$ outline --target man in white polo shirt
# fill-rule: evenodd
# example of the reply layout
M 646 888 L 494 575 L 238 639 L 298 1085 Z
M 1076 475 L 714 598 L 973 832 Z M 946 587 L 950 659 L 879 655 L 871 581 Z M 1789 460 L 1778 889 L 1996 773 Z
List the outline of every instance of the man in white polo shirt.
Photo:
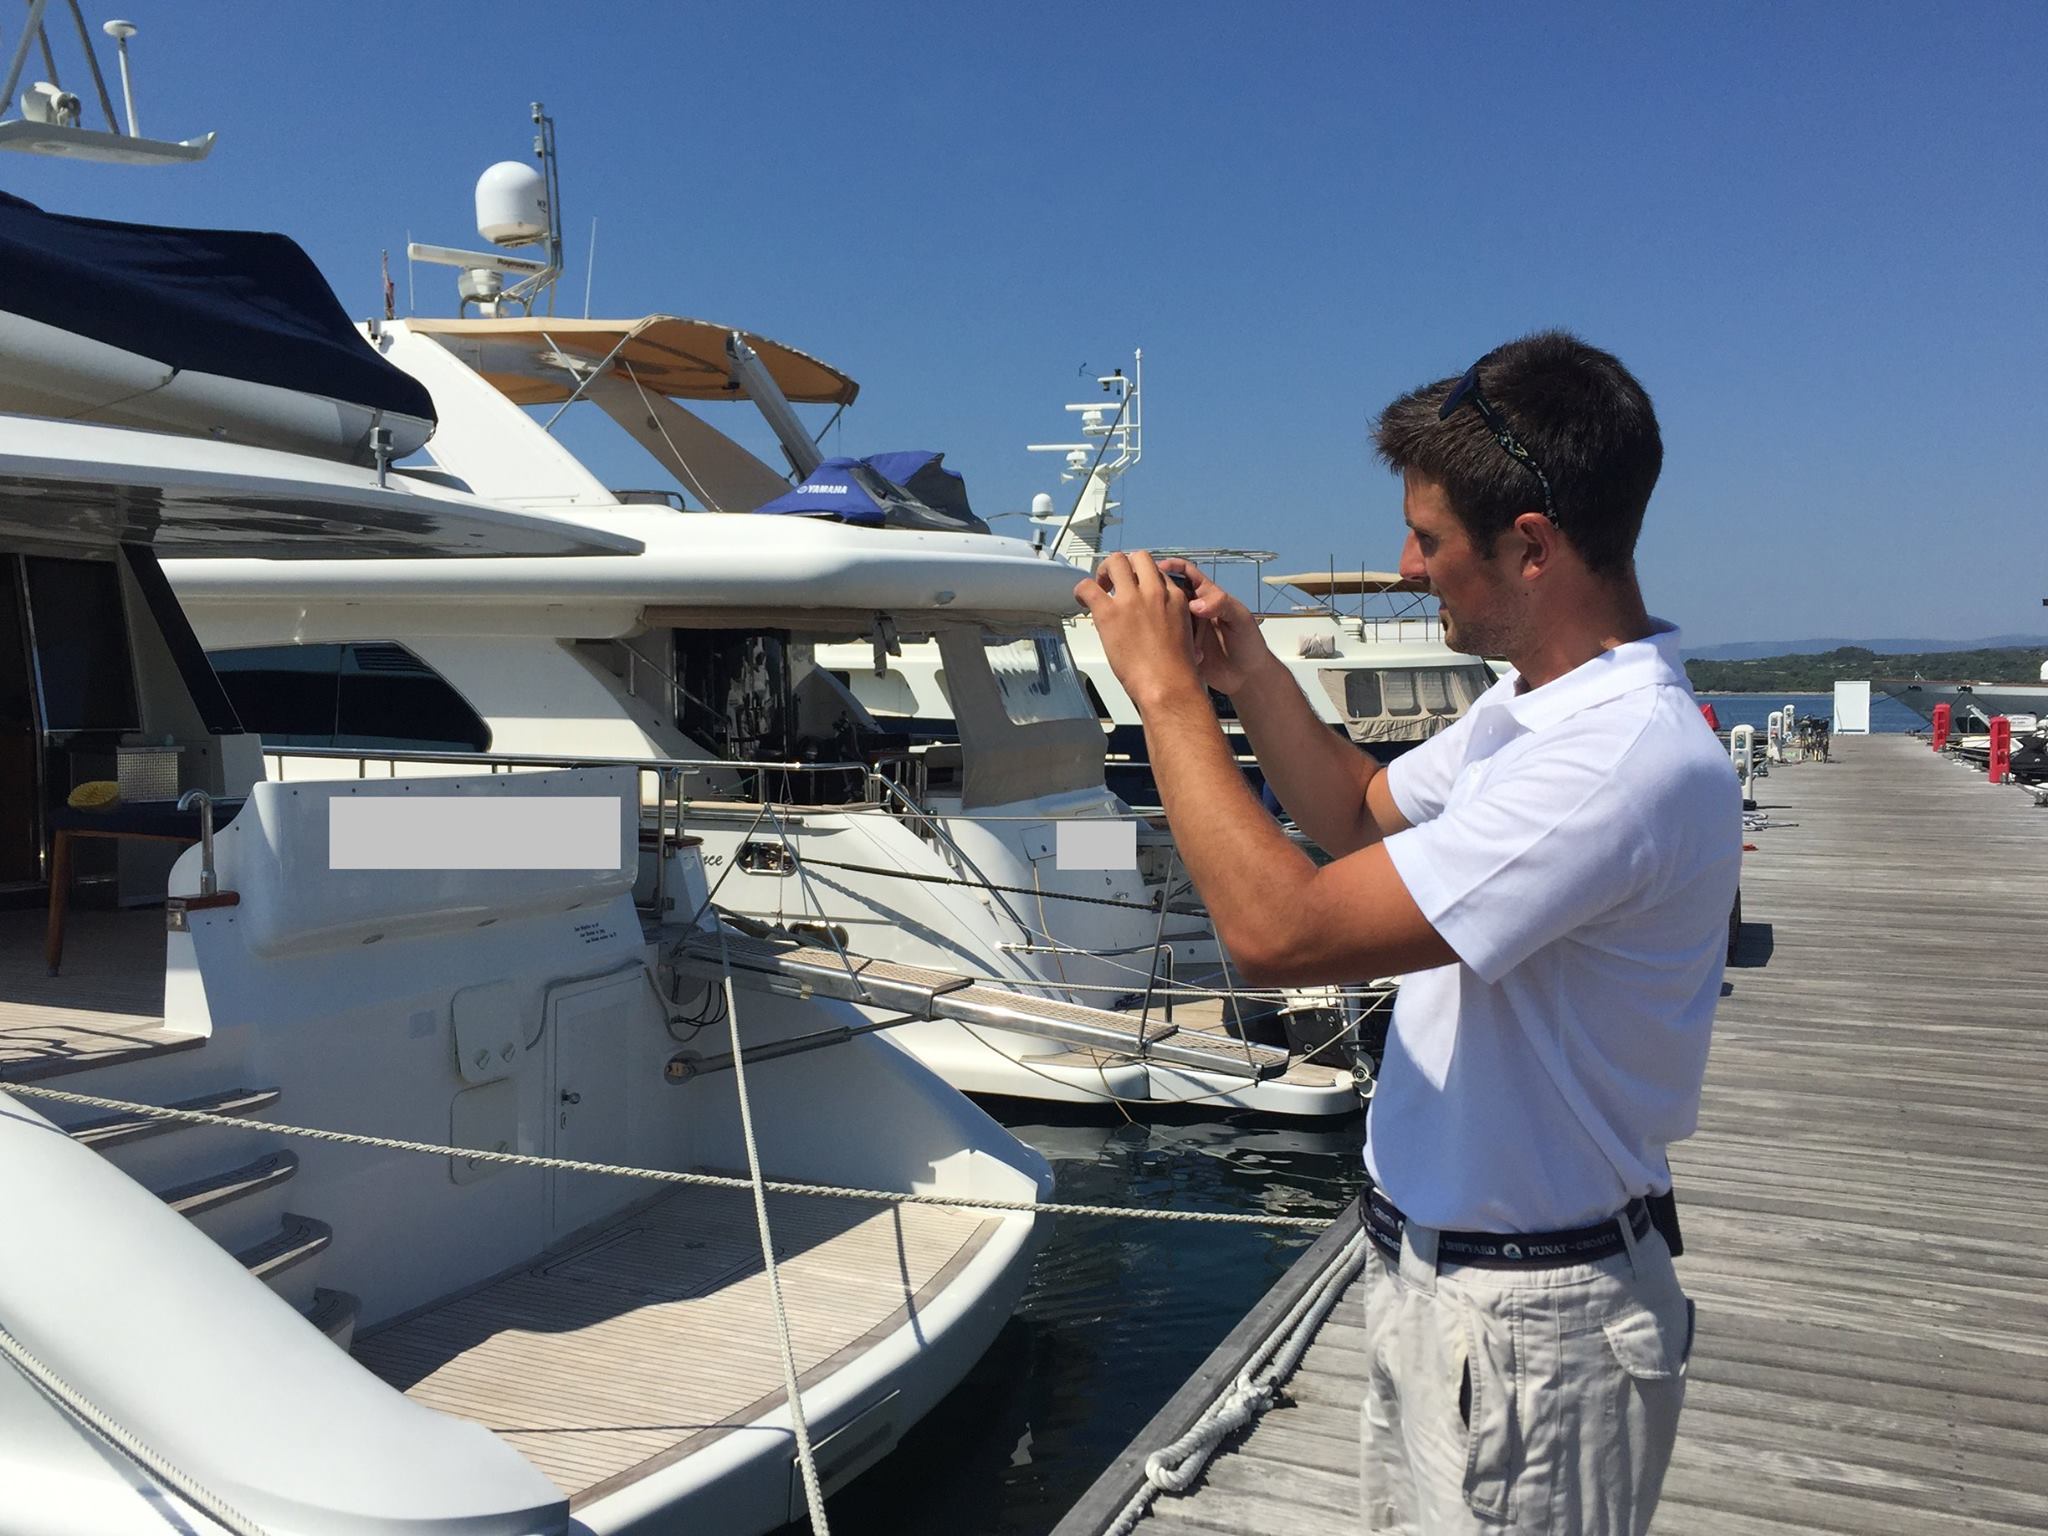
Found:
M 1239 968 L 1254 982 L 1313 985 L 1404 973 L 1367 1138 L 1368 1381 L 1362 1465 L 1366 1529 L 1416 1532 L 1639 1533 L 1649 1525 L 1676 1433 L 1693 1318 L 1670 1261 L 1676 1234 L 1665 1148 L 1694 1130 L 1740 857 L 1740 791 L 1679 666 L 1676 631 L 1646 613 L 1632 556 L 1663 453 L 1650 399 L 1615 357 L 1552 331 L 1501 346 L 1465 373 L 1404 394 L 1380 415 L 1375 444 L 1404 482 L 1404 575 L 1429 579 L 1449 645 L 1514 666 L 1462 719 L 1384 770 L 1318 721 L 1242 606 L 1183 562 L 1116 553 L 1076 589 L 1142 715 L 1160 792 L 1183 858 Z M 1319 868 L 1290 844 L 1244 786 L 1206 698 L 1205 685 L 1228 692 L 1272 788 L 1299 826 L 1334 857 Z

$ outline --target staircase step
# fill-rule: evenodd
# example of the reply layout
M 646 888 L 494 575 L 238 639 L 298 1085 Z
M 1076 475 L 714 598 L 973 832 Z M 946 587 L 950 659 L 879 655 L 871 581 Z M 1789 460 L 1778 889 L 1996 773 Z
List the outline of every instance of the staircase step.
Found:
M 235 1255 L 238 1262 L 257 1278 L 268 1281 L 323 1251 L 332 1242 L 332 1229 L 325 1223 L 314 1218 L 285 1213 L 280 1231 L 264 1241 Z
M 158 1192 L 160 1198 L 175 1211 L 188 1217 L 193 1217 L 286 1181 L 293 1176 L 299 1165 L 296 1155 L 287 1150 L 267 1155 L 239 1168 L 207 1176 Z
M 308 1321 L 345 1352 L 351 1348 L 360 1309 L 360 1299 L 351 1293 L 327 1288 L 315 1288 L 310 1309 L 305 1314 Z
M 117 1114 L 75 1123 L 67 1129 L 75 1140 L 100 1151 L 183 1127 L 190 1123 L 136 1115 Z M 280 1088 L 251 1089 L 241 1088 L 181 1101 L 165 1106 L 173 1109 L 239 1116 L 249 1116 L 271 1107 L 282 1097 Z

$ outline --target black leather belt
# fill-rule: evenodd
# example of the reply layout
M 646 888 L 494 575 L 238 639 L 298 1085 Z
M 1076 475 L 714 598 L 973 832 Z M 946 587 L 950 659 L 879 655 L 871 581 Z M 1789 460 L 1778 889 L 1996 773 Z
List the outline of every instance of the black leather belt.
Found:
M 1437 1262 L 1508 1268 L 1546 1268 L 1595 1262 L 1627 1250 L 1620 1223 L 1625 1219 L 1634 1238 L 1640 1241 L 1654 1226 L 1650 1202 L 1638 1197 L 1616 1216 L 1588 1226 L 1550 1232 L 1506 1234 L 1472 1231 L 1440 1231 L 1437 1236 Z M 1390 1261 L 1399 1263 L 1406 1215 L 1369 1180 L 1359 1203 L 1364 1230 Z

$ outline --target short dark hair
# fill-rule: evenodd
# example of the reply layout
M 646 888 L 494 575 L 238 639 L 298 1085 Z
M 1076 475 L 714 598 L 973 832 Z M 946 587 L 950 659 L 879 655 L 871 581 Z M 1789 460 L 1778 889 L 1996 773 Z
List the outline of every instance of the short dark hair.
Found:
M 1503 345 L 1479 361 L 1479 389 L 1550 481 L 1558 526 L 1592 571 L 1605 573 L 1628 567 L 1662 463 L 1661 437 L 1651 400 L 1637 379 L 1612 355 L 1560 330 L 1546 330 Z M 1488 550 L 1519 514 L 1543 508 L 1537 476 L 1502 448 L 1475 407 L 1465 404 L 1440 421 L 1439 408 L 1460 380 L 1455 375 L 1420 387 L 1396 399 L 1380 414 L 1372 434 L 1379 457 L 1398 474 L 1412 472 L 1443 486 L 1451 508 L 1475 544 Z

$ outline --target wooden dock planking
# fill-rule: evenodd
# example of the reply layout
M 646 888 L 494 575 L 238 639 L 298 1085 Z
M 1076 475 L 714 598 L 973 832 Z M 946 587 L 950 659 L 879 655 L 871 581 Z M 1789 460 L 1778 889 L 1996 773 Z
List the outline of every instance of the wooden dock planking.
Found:
M 1776 825 L 1751 835 L 1743 876 L 1746 929 L 1719 1013 L 1698 1134 L 1673 1150 L 1688 1247 L 1679 1272 L 1700 1310 L 1685 1419 L 1652 1536 L 1996 1536 L 2048 1527 L 2048 1117 L 2048 812 L 1900 736 L 1838 740 L 1835 763 L 1782 765 L 1756 789 Z M 1288 1384 L 1289 1399 L 1227 1449 L 1192 1493 L 1155 1502 L 1147 1526 L 1206 1533 L 1355 1532 L 1356 1458 L 1363 1306 L 1354 1284 Z
M 380 1377 L 428 1406 L 479 1422 L 509 1441 L 583 1503 L 778 1407 L 783 1380 L 750 1196 L 739 1190 L 685 1189 L 649 1205 L 590 1239 L 487 1286 L 359 1339 L 354 1356 Z M 778 1268 L 800 1379 L 808 1384 L 913 1318 L 998 1225 L 979 1216 L 940 1208 L 771 1195 Z
M 130 911 L 74 910 L 69 917 L 67 946 L 60 975 L 48 976 L 44 955 L 45 913 L 41 908 L 0 911 L 0 1081 L 28 1081 L 199 1045 L 205 1038 L 164 1028 L 165 944 L 163 911 L 158 908 Z

